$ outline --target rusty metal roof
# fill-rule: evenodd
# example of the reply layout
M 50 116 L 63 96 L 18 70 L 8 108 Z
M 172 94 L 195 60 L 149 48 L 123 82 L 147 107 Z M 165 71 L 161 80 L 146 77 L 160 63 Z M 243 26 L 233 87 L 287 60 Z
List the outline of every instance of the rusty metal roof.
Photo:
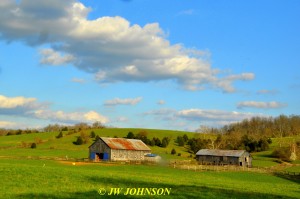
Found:
M 209 149 L 203 149 L 199 150 L 196 154 L 196 155 L 200 155 L 217 156 L 224 156 L 239 157 L 243 155 L 246 151 L 244 150 L 225 150 Z
M 140 140 L 136 139 L 115 138 L 114 138 L 100 137 L 111 149 L 115 149 L 132 150 L 147 151 L 151 151 L 151 150 L 145 143 Z

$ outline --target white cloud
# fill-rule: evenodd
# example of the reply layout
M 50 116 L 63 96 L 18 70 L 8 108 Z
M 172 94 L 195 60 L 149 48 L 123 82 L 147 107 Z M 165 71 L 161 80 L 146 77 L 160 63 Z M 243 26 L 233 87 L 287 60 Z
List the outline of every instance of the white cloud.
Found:
M 50 65 L 62 65 L 70 63 L 75 59 L 72 55 L 68 54 L 65 54 L 63 55 L 59 52 L 52 50 L 54 49 L 46 48 L 48 49 L 44 49 L 40 50 L 40 54 L 42 57 L 40 61 L 41 64 Z
M 32 107 L 36 105 L 37 98 L 26 98 L 21 96 L 17 97 L 12 97 L 12 98 L 1 95 L 0 96 L 0 109 L 8 109 L 20 107 Z
M 110 100 L 105 101 L 104 104 L 105 106 L 109 106 L 124 105 L 135 105 L 139 103 L 142 99 L 142 97 L 139 97 L 135 98 L 124 98 L 126 99 L 117 98 Z
M 177 117 L 183 118 L 188 120 L 205 121 L 209 121 L 222 122 L 226 121 L 227 123 L 231 122 L 240 121 L 244 119 L 253 117 L 258 115 L 259 114 L 249 113 L 244 113 L 232 111 L 213 110 L 193 109 L 185 109 L 187 110 L 182 110 L 177 112 Z
M 39 103 L 36 98 L 27 98 L 22 96 L 14 97 L 9 97 L 1 95 L 0 96 L 0 114 L 3 115 L 24 115 L 31 111 L 32 110 L 42 108 L 44 108 L 48 106 L 48 103 Z
M 94 111 L 84 112 L 71 112 L 69 113 L 62 111 L 42 110 L 37 110 L 33 112 L 32 116 L 36 118 L 41 119 L 50 120 L 55 122 L 70 123 L 74 123 L 85 122 L 90 123 L 98 121 L 104 124 L 108 122 L 110 120 L 109 119 L 105 117 Z
M 103 17 L 92 20 L 88 20 L 87 16 L 91 9 L 86 7 L 81 3 L 75 0 L 64 1 L 56 0 L 22 0 L 19 5 L 13 0 L 5 0 L 1 1 L 0 12 L 0 32 L 2 40 L 11 41 L 22 41 L 32 46 L 43 45 L 47 45 L 52 47 L 40 51 L 42 64 L 60 65 L 70 63 L 82 70 L 94 74 L 99 83 L 130 82 L 134 81 L 141 82 L 167 80 L 175 80 L 184 88 L 190 90 L 201 90 L 211 88 L 223 90 L 225 92 L 234 92 L 233 82 L 240 80 L 248 81 L 254 79 L 254 74 L 250 73 L 231 75 L 221 78 L 218 77 L 218 69 L 212 68 L 206 52 L 193 49 L 187 49 L 183 46 L 179 44 L 172 44 L 167 40 L 163 31 L 157 23 L 147 24 L 143 27 L 137 24 L 132 24 L 127 20 L 119 16 L 113 17 Z M 191 10 L 185 13 L 191 13 L 194 11 Z
M 16 97 L 7 97 L 0 94 L 0 115 L 12 115 L 39 119 L 50 120 L 55 122 L 72 123 L 84 122 L 91 123 L 96 121 L 100 121 L 101 123 L 105 123 L 110 122 L 108 118 L 92 110 L 88 112 L 71 112 L 67 113 L 63 111 L 55 111 L 51 110 L 48 103 L 41 103 L 35 98 L 26 98 L 22 96 Z
M 237 108 L 252 108 L 267 109 L 271 109 L 282 108 L 287 106 L 287 104 L 282 103 L 274 101 L 268 102 L 249 101 L 243 101 L 245 102 L 240 102 L 237 104 Z

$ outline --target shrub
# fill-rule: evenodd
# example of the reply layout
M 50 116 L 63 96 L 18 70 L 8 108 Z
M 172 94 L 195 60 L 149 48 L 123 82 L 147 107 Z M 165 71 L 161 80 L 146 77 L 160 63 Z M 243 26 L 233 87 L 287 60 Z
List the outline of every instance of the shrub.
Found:
M 285 161 L 290 161 L 291 152 L 290 152 L 289 148 L 285 148 L 281 147 L 282 148 L 277 148 L 272 152 L 272 156 L 276 158 L 280 158 L 278 159 Z
M 91 138 L 95 138 L 96 136 L 95 132 L 93 131 L 91 131 L 90 136 Z
M 134 134 L 131 132 L 130 131 L 127 135 L 127 138 L 130 139 L 134 139 Z
M 178 156 L 181 156 L 181 153 L 178 153 Z
M 173 155 L 176 154 L 176 150 L 173 148 L 171 151 L 172 156 Z
M 63 135 L 61 131 L 56 137 L 58 139 L 62 137 L 63 137 Z
M 73 141 L 73 144 L 78 145 L 82 145 L 84 142 L 82 137 L 80 136 L 79 135 L 77 139 L 74 143 Z
M 32 143 L 31 146 L 32 150 L 33 149 L 37 147 L 36 143 Z

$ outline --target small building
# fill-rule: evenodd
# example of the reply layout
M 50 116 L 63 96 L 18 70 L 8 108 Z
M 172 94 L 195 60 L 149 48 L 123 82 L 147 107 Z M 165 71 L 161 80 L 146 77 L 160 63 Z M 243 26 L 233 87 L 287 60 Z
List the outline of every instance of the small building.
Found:
M 145 159 L 145 155 L 151 153 L 151 149 L 144 143 L 140 140 L 134 139 L 116 138 L 100 137 L 100 138 L 96 140 L 93 144 L 89 146 L 89 159 L 95 161 L 107 160 L 110 161 L 142 161 Z
M 227 150 L 207 149 L 201 149 L 196 153 L 196 157 L 199 163 L 202 164 L 223 165 L 236 165 L 248 167 L 252 167 L 252 158 L 249 152 L 248 152 L 244 150 Z

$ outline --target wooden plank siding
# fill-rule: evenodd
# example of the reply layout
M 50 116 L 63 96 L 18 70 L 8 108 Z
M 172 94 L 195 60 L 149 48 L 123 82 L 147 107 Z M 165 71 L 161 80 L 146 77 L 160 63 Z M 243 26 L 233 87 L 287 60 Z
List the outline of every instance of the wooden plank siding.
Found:
M 199 151 L 196 154 L 197 159 L 200 164 L 223 165 L 236 165 L 250 167 L 252 166 L 252 159 L 251 155 L 247 151 L 241 150 L 217 150 L 203 149 Z
M 89 154 L 90 160 L 97 161 L 105 160 L 114 161 L 142 161 L 146 158 L 145 157 L 146 154 L 150 154 L 151 152 L 150 148 L 145 145 L 141 140 L 133 140 L 121 138 L 101 138 L 97 140 L 89 147 Z

